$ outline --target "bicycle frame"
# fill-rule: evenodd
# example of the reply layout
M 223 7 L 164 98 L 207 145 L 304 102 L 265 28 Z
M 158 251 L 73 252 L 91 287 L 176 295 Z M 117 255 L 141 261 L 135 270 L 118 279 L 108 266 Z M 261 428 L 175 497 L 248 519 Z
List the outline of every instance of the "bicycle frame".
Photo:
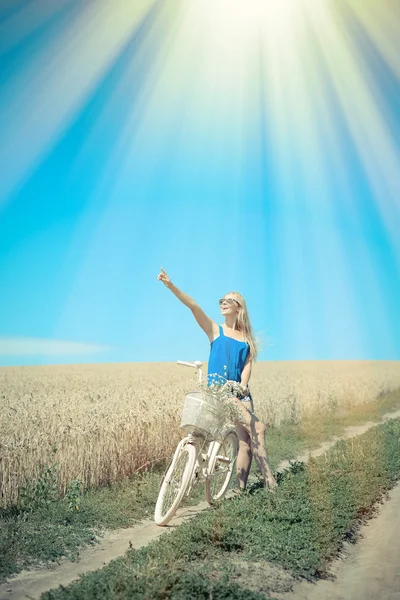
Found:
M 182 439 L 178 446 L 179 450 L 186 444 L 191 444 L 195 446 L 196 450 L 196 464 L 188 490 L 186 495 L 189 495 L 194 484 L 205 480 L 209 475 L 209 461 L 215 445 L 220 443 L 216 440 L 208 441 L 205 437 L 198 435 L 190 434 Z M 203 364 L 200 360 L 193 363 L 178 360 L 177 363 L 183 366 L 194 368 L 198 371 L 198 380 L 201 385 L 203 378 L 202 368 Z M 203 450 L 206 445 L 208 445 L 207 451 L 205 454 Z
M 194 432 L 183 438 L 178 444 L 173 457 L 164 474 L 160 486 L 160 490 L 155 509 L 155 520 L 158 525 L 163 526 L 167 524 L 175 513 L 185 495 L 189 495 L 194 485 L 205 480 L 206 499 L 209 504 L 213 504 L 221 500 L 224 496 L 228 487 L 232 473 L 232 469 L 238 450 L 238 441 L 234 426 L 227 425 L 220 433 L 219 439 L 212 439 L 207 435 Z M 202 382 L 202 363 L 198 361 L 191 363 L 178 360 L 178 364 L 194 368 L 198 371 L 199 384 Z M 215 489 L 215 481 L 220 482 Z M 224 464 L 228 466 L 226 471 L 224 468 Z

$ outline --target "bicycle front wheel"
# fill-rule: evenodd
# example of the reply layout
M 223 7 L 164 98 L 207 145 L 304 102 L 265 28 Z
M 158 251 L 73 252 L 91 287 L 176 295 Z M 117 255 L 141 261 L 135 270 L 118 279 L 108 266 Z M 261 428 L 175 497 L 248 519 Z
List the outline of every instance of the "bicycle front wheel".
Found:
M 235 431 L 230 431 L 223 439 L 222 444 L 216 444 L 211 455 L 209 463 L 209 473 L 206 479 L 206 499 L 209 504 L 214 504 L 223 499 L 228 489 L 235 466 L 238 452 L 238 438 Z
M 158 498 L 155 509 L 154 519 L 156 524 L 160 526 L 164 526 L 171 520 L 183 499 L 191 480 L 195 466 L 196 460 L 196 448 L 191 444 L 187 444 L 182 447 L 178 448 L 170 465 L 162 481 Z

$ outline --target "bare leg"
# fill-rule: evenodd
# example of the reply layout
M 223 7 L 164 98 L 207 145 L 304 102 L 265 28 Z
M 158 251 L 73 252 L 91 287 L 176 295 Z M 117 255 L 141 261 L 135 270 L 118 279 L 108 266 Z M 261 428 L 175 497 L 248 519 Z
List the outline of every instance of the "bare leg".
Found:
M 250 435 L 252 452 L 259 468 L 263 476 L 265 487 L 273 488 L 277 487 L 277 483 L 270 467 L 265 443 L 265 433 L 267 428 L 265 424 L 260 421 L 255 415 L 252 415 L 252 421 L 250 425 L 251 434 Z
M 240 424 L 247 431 L 250 439 L 251 450 L 263 477 L 264 481 L 265 487 L 273 488 L 277 487 L 277 483 L 274 477 L 268 461 L 268 457 L 265 442 L 265 433 L 267 428 L 265 424 L 261 422 L 255 414 L 250 412 L 243 404 L 240 400 L 234 399 L 233 401 L 239 409 L 241 415 L 239 420 L 235 422 L 237 428 Z
M 236 430 L 239 441 L 239 449 L 237 459 L 237 487 L 241 490 L 246 488 L 248 478 L 251 466 L 252 459 L 251 442 L 249 434 L 243 425 L 237 423 Z

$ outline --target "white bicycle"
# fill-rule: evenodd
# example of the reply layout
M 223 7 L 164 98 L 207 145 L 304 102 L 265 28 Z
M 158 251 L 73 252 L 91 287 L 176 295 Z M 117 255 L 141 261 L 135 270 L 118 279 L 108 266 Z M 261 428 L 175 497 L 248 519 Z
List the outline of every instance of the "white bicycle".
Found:
M 233 424 L 225 422 L 221 416 L 221 411 L 216 402 L 204 392 L 197 391 L 185 395 L 185 402 L 182 414 L 181 428 L 188 432 L 187 436 L 179 442 L 173 457 L 162 478 L 159 494 L 155 509 L 154 519 L 157 525 L 164 526 L 171 520 L 182 501 L 184 497 L 189 495 L 192 488 L 197 484 L 205 481 L 205 492 L 207 501 L 211 506 L 222 500 L 228 490 L 236 462 L 238 450 L 238 438 Z M 178 361 L 178 364 L 198 369 L 199 384 L 202 382 L 202 364 L 199 360 L 193 363 Z

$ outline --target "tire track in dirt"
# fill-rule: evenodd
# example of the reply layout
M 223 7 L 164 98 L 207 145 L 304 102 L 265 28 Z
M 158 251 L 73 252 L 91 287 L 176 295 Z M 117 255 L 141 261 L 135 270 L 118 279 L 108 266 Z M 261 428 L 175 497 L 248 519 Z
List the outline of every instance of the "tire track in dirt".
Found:
M 78 564 L 64 559 L 53 568 L 39 568 L 21 572 L 6 583 L 0 585 L 0 600 L 34 600 L 39 599 L 42 593 L 60 585 L 66 586 L 76 580 L 82 574 L 102 568 L 110 561 L 123 555 L 130 548 L 141 548 L 156 539 L 161 535 L 174 530 L 183 522 L 193 517 L 208 507 L 207 502 L 202 502 L 196 506 L 183 508 L 178 510 L 175 517 L 167 527 L 158 527 L 151 519 L 129 528 L 118 530 L 106 531 L 104 537 L 100 538 L 99 543 L 82 551 Z M 347 439 L 364 433 L 372 427 L 392 418 L 400 418 L 400 410 L 386 415 L 379 422 L 369 422 L 359 426 L 347 427 L 341 437 L 336 437 L 313 450 L 298 456 L 295 460 L 307 462 L 310 457 L 316 457 L 324 454 L 340 439 Z M 325 600 L 325 596 L 301 596 L 291 594 L 279 596 L 283 599 L 300 599 Z M 358 596 L 339 596 L 326 596 L 326 600 L 357 600 Z M 390 515 L 394 514 L 399 524 L 400 502 L 396 509 L 387 509 Z M 381 594 L 373 596 L 360 596 L 360 600 L 374 600 L 384 598 Z M 290 461 L 283 461 L 278 465 L 278 470 L 282 470 L 288 467 Z M 387 596 L 384 600 L 400 600 L 400 593 L 396 596 Z M 298 588 L 297 594 L 306 594 L 312 592 Z M 400 562 L 400 546 L 397 547 L 398 564 Z M 321 583 L 332 583 L 330 582 L 320 582 L 312 587 L 312 591 Z M 381 576 L 376 575 L 377 580 L 381 581 Z M 390 522 L 385 521 L 385 529 Z M 395 541 L 392 535 L 391 544 Z M 370 522 L 373 526 L 376 520 Z

